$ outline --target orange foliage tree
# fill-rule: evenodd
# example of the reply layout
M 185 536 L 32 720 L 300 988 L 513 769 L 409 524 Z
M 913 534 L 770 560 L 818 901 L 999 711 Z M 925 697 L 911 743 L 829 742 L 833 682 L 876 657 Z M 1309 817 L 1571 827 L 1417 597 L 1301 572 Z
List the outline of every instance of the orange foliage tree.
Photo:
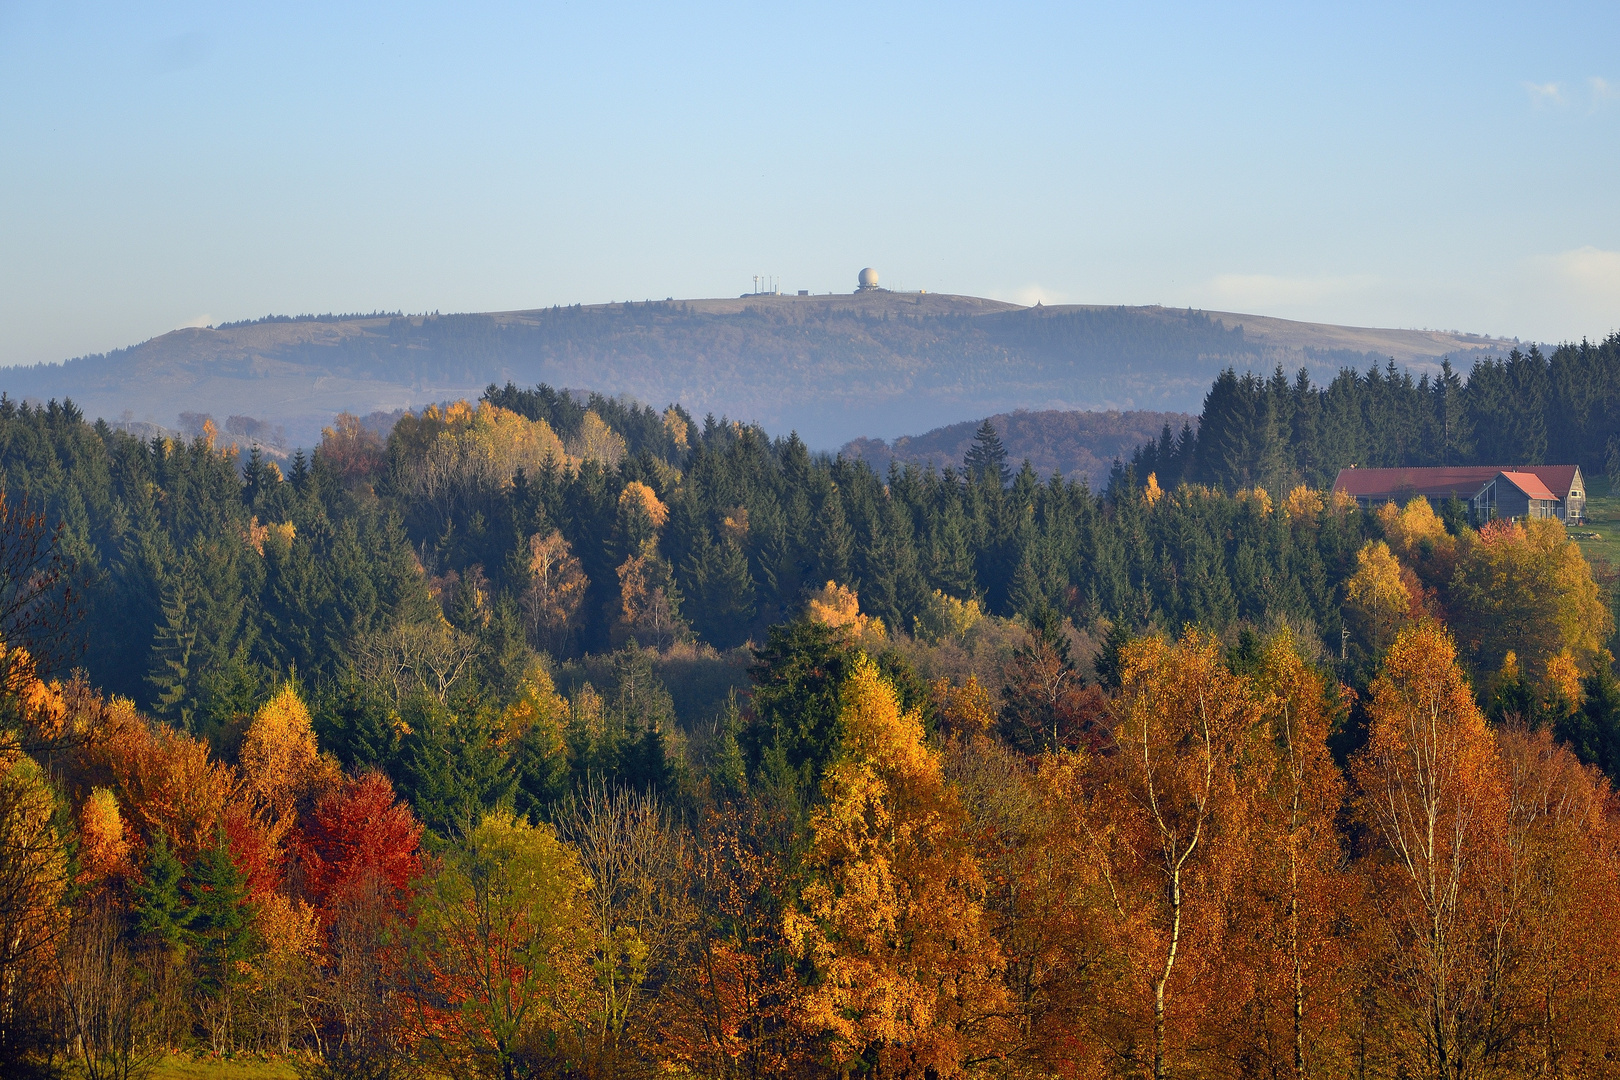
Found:
M 792 824 L 781 806 L 757 797 L 710 810 L 693 853 L 693 893 L 700 917 L 684 963 L 660 1018 L 664 1026 L 660 1056 L 699 1075 L 756 1078 L 803 1074 L 812 1065 L 816 1034 L 805 1027 L 798 1003 L 800 989 L 782 919 L 790 883 L 788 850 L 792 843 Z
M 1235 1011 L 1219 1010 L 1214 1030 L 1236 1066 L 1255 1073 L 1306 1077 L 1341 1059 L 1344 1007 L 1353 988 L 1347 964 L 1355 957 L 1354 941 L 1340 914 L 1360 901 L 1346 867 L 1337 823 L 1346 795 L 1346 784 L 1326 744 L 1329 731 L 1328 686 L 1300 657 L 1293 635 L 1283 630 L 1267 643 L 1253 681 L 1262 709 L 1260 736 L 1248 742 L 1245 769 L 1253 778 L 1246 839 L 1252 855 L 1236 899 L 1227 970 Z
M 1495 741 L 1457 664 L 1452 637 L 1438 624 L 1424 623 L 1401 631 L 1371 689 L 1369 738 L 1353 763 L 1361 820 L 1375 845 L 1363 868 L 1369 880 L 1378 977 L 1372 985 L 1393 1034 L 1388 1052 L 1400 1067 L 1442 1080 L 1470 1074 L 1493 1049 L 1501 984 L 1495 979 L 1500 939 L 1492 935 L 1487 884 L 1493 864 L 1505 858 L 1507 784 Z
M 845 1064 L 872 1059 L 885 1074 L 955 1076 L 968 1062 L 993 1054 L 1002 1034 L 996 1021 L 1003 995 L 998 978 L 1000 956 L 981 909 L 983 885 L 955 793 L 945 784 L 938 755 L 925 744 L 919 714 L 901 710 L 896 693 L 862 653 L 841 688 L 842 749 L 823 775 L 823 805 L 811 816 L 811 845 L 804 862 L 811 879 L 802 891 L 803 909 L 789 909 L 785 926 L 791 947 L 813 967 L 817 979 L 801 1000 L 806 1025 L 830 1036 L 832 1057 Z
M 1113 1016 L 1098 1034 L 1119 1062 L 1163 1080 L 1178 1061 L 1190 1058 L 1209 1000 L 1211 976 L 1222 962 L 1228 900 L 1246 868 L 1250 848 L 1244 835 L 1248 810 L 1236 769 L 1245 741 L 1261 719 L 1244 681 L 1224 668 L 1214 639 L 1192 630 L 1178 644 L 1150 638 L 1127 645 L 1120 658 L 1121 683 L 1113 752 L 1099 763 L 1106 776 L 1090 807 L 1088 828 L 1107 890 L 1111 912 L 1109 945 L 1119 977 L 1109 991 Z

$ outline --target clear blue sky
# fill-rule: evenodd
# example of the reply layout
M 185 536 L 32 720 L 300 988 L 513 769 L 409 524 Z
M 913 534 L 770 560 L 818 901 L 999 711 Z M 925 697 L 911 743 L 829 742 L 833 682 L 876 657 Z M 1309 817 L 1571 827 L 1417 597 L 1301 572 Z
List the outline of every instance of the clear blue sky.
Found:
M 178 5 L 0 2 L 0 364 L 54 360 L 132 343 L 183 324 L 287 313 L 387 309 L 492 310 L 576 302 L 741 294 L 755 273 L 779 275 L 784 289 L 849 290 L 861 265 L 877 266 L 886 284 L 1033 302 L 1166 303 L 1356 324 L 1460 329 L 1551 341 L 1620 328 L 1620 4 L 1304 5 L 861 4 Z

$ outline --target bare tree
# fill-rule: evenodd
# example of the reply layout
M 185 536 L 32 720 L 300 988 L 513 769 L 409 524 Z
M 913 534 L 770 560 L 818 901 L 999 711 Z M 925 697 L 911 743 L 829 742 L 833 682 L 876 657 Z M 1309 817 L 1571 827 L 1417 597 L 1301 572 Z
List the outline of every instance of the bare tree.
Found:
M 641 1033 L 637 1023 L 647 1020 L 646 998 L 655 996 L 691 925 L 684 880 L 688 861 L 684 829 L 670 819 L 654 795 L 592 784 L 581 797 L 569 802 L 558 823 L 559 834 L 577 850 L 581 865 L 593 882 L 589 897 L 593 936 L 592 965 L 597 974 L 596 1009 L 576 1021 L 588 1048 L 612 1074 L 622 1075 L 635 1055 L 627 1053 Z
M 86 1080 L 132 1080 L 150 1073 L 156 1058 L 141 1032 L 143 1005 L 123 922 L 110 896 L 103 894 L 90 898 L 65 936 L 59 956 L 62 999 L 71 1050 L 78 1059 Z
M 478 641 L 441 620 L 430 623 L 407 623 L 360 640 L 358 651 L 358 668 L 367 681 L 386 688 L 396 704 L 418 691 L 427 691 L 442 703 L 447 702 L 451 690 L 467 673 L 478 653 Z

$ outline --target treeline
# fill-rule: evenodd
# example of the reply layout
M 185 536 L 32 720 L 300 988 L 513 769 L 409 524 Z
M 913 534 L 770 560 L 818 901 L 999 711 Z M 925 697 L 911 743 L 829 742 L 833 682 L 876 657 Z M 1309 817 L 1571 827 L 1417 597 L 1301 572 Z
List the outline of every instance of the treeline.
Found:
M 286 475 L 254 453 L 244 461 L 207 441 L 142 440 L 81 419 L 70 404 L 31 408 L 0 400 L 0 485 L 61 521 L 94 627 L 82 661 L 93 682 L 182 727 L 203 734 L 227 730 L 272 686 L 295 673 L 321 692 L 368 664 L 382 670 L 412 649 L 468 650 L 456 673 L 510 691 L 532 650 L 572 663 L 625 646 L 732 650 L 803 609 L 806 597 L 830 582 L 858 593 L 862 611 L 905 635 L 937 623 L 952 604 L 970 603 L 998 618 L 1066 618 L 1081 629 L 1118 624 L 1135 631 L 1290 627 L 1328 653 L 1365 651 L 1359 636 L 1342 641 L 1344 591 L 1364 542 L 1385 536 L 1378 516 L 1348 510 L 1305 489 L 1225 495 L 1209 487 L 1117 482 L 1102 495 L 1057 475 L 1042 483 L 1027 466 L 1014 475 L 996 433 L 986 424 L 961 471 L 895 467 L 882 479 L 863 463 L 811 455 L 799 440 L 667 409 L 491 386 L 483 403 L 404 416 L 386 438 L 354 418 L 342 418 L 312 457 L 295 456 Z M 710 720 L 715 701 L 700 693 L 692 704 Z M 1465 656 L 1489 673 L 1495 660 Z
M 294 316 L 270 314 L 256 319 L 248 319 L 221 323 L 211 328 L 222 330 L 251 326 L 283 323 L 316 322 L 330 323 L 366 319 L 403 318 L 403 312 L 374 311 L 368 314 L 360 313 L 336 314 L 332 313 L 318 314 L 305 313 Z
M 1290 380 L 1280 368 L 1269 378 L 1225 370 L 1207 393 L 1198 429 L 1166 430 L 1132 456 L 1135 476 L 1144 481 L 1151 472 L 1166 489 L 1184 480 L 1231 489 L 1258 485 L 1274 492 L 1300 482 L 1319 487 L 1329 486 L 1340 468 L 1490 464 L 1578 464 L 1589 477 L 1620 473 L 1620 332 L 1598 343 L 1563 344 L 1548 357 L 1535 346 L 1502 359 L 1477 360 L 1465 383 L 1446 361 L 1434 377 L 1374 365 L 1364 374 L 1346 368 L 1325 387 L 1314 386 L 1304 370 Z

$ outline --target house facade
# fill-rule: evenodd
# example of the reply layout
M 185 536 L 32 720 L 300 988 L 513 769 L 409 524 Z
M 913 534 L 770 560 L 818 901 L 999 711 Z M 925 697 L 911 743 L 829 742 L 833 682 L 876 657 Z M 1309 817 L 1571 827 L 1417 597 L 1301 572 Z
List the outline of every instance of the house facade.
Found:
M 1578 465 L 1538 465 L 1534 466 L 1480 466 L 1417 468 L 1341 469 L 1333 489 L 1354 497 L 1360 507 L 1367 510 L 1390 500 L 1402 505 L 1417 496 L 1425 497 L 1436 510 L 1453 497 L 1469 505 L 1474 521 L 1552 517 L 1570 524 L 1585 520 L 1585 484 Z

